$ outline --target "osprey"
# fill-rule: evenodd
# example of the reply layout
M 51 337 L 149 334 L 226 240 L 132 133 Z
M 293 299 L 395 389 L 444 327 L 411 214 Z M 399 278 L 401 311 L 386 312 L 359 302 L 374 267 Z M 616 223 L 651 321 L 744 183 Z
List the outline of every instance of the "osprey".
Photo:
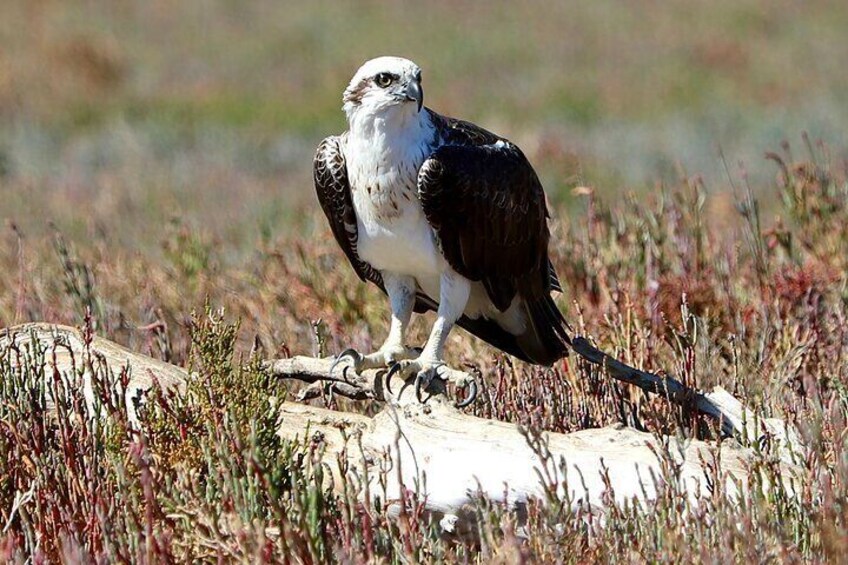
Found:
M 547 366 L 566 355 L 570 342 L 565 321 L 550 294 L 561 289 L 548 256 L 549 233 L 544 192 L 537 175 L 520 149 L 508 140 L 471 123 L 441 115 L 423 106 L 421 69 L 411 61 L 396 57 L 382 57 L 366 62 L 356 73 L 343 93 L 343 108 L 350 128 L 345 133 L 322 140 L 314 160 L 314 182 L 318 198 L 335 237 L 359 277 L 378 286 L 388 296 L 392 319 L 387 339 L 377 351 L 364 355 L 348 348 L 336 360 L 348 359 L 357 370 L 390 366 L 387 379 L 396 374 L 415 379 L 417 396 L 435 377 L 473 387 L 463 405 L 472 402 L 477 388 L 469 374 L 446 367 L 442 355 L 449 331 L 456 324 L 495 347 L 526 362 Z M 424 348 L 407 348 L 403 338 L 413 313 L 433 310 L 438 314 Z

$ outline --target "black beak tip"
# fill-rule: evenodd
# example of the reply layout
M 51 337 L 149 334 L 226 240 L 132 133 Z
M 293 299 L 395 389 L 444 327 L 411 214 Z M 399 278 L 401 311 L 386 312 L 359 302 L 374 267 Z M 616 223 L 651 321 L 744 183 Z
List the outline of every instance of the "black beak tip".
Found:
M 421 88 L 420 83 L 416 80 L 412 80 L 406 85 L 405 93 L 407 100 L 414 101 L 417 103 L 417 110 L 420 112 L 423 105 L 423 92 Z

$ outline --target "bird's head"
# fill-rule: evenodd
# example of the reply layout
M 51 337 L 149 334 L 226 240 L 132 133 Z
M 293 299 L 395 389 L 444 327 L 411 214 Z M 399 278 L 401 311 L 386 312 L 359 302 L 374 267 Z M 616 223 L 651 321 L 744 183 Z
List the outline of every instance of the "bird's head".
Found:
M 372 115 L 379 115 L 389 111 L 413 114 L 420 112 L 423 104 L 423 92 L 421 86 L 421 70 L 414 62 L 398 57 L 385 56 L 370 60 L 360 67 L 352 79 L 343 96 L 343 108 L 349 120 L 362 112 Z

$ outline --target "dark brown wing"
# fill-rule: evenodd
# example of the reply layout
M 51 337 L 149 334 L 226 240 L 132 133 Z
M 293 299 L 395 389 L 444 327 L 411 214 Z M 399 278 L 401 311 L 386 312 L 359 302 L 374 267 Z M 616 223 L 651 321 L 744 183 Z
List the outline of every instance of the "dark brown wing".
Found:
M 508 140 L 475 124 L 462 120 L 441 115 L 431 110 L 427 110 L 445 146 L 478 146 L 494 145 L 500 142 L 507 144 Z M 534 190 L 539 196 L 543 205 L 545 201 L 543 190 L 531 166 L 518 148 L 511 144 L 511 148 L 520 155 L 519 159 L 526 165 L 528 176 L 532 175 L 533 182 L 536 186 Z M 558 292 L 563 292 L 552 263 L 548 262 L 551 290 Z M 545 208 L 545 218 L 549 216 Z
M 522 152 L 510 142 L 499 141 L 490 145 L 449 145 L 438 148 L 423 164 L 419 173 L 418 190 L 426 218 L 435 231 L 444 256 L 453 269 L 470 280 L 482 282 L 495 306 L 503 312 L 509 307 L 517 292 L 529 300 L 547 294 L 551 291 L 551 275 L 547 252 L 549 234 L 544 193 L 538 178 Z
M 427 109 L 432 122 L 435 126 L 438 133 L 442 140 L 444 145 L 464 145 L 477 146 L 494 144 L 499 141 L 507 141 L 495 134 L 473 123 L 454 118 L 443 116 L 431 110 Z
M 357 254 L 358 228 L 347 172 L 345 159 L 340 146 L 341 137 L 332 136 L 323 140 L 318 147 L 314 160 L 314 184 L 320 204 L 330 224 L 332 233 L 361 280 L 372 282 L 383 289 L 383 282 L 381 274 L 369 264 L 361 260 Z
M 533 168 L 517 146 L 473 124 L 431 113 L 443 144 L 430 155 L 419 171 L 418 190 L 425 216 L 433 228 L 444 257 L 454 270 L 470 280 L 482 283 L 492 304 L 501 311 L 508 309 L 517 296 L 531 326 L 523 335 L 511 335 L 490 320 L 461 318 L 459 324 L 495 346 L 520 358 L 541 364 L 549 364 L 565 355 L 570 341 L 567 324 L 550 296 L 551 291 L 562 291 L 548 256 L 548 215 L 543 188 Z

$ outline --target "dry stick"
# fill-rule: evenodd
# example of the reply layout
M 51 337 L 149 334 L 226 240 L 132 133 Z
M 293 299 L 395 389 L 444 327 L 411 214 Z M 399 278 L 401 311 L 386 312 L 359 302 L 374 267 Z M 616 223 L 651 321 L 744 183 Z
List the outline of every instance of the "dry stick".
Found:
M 685 407 L 693 406 L 697 411 L 718 421 L 724 434 L 733 438 L 736 431 L 731 419 L 721 408 L 703 394 L 688 387 L 672 377 L 663 377 L 636 369 L 621 362 L 594 347 L 584 338 L 579 336 L 572 339 L 572 349 L 579 355 L 588 361 L 603 368 L 613 378 L 636 386 L 650 393 L 661 395 L 673 403 Z M 332 358 L 323 359 L 297 356 L 289 359 L 280 359 L 266 363 L 266 367 L 273 376 L 286 379 L 294 379 L 309 383 L 330 382 L 334 393 L 357 400 L 368 398 L 383 398 L 383 393 L 376 389 L 378 379 L 350 372 L 344 377 L 337 374 L 331 374 Z M 316 388 L 311 394 L 306 395 L 302 399 L 312 398 L 321 392 Z
M 732 438 L 736 429 L 730 420 L 719 407 L 703 394 L 688 387 L 672 377 L 661 377 L 655 374 L 638 370 L 623 363 L 594 347 L 584 338 L 579 336 L 572 339 L 572 349 L 579 355 L 588 361 L 605 369 L 610 376 L 616 379 L 636 386 L 648 392 L 663 396 L 673 403 L 683 406 L 689 406 L 694 399 L 694 407 L 701 413 L 713 418 L 719 422 L 723 433 Z
M 373 379 L 369 379 L 364 375 L 360 375 L 345 367 L 331 373 L 334 358 L 316 358 L 301 356 L 267 361 L 263 364 L 266 370 L 273 376 L 278 378 L 299 380 L 312 385 L 302 390 L 298 400 L 302 401 L 317 397 L 321 394 L 321 386 L 315 386 L 324 383 L 330 383 L 332 392 L 354 400 L 360 400 L 371 399 L 383 397 L 373 384 Z

